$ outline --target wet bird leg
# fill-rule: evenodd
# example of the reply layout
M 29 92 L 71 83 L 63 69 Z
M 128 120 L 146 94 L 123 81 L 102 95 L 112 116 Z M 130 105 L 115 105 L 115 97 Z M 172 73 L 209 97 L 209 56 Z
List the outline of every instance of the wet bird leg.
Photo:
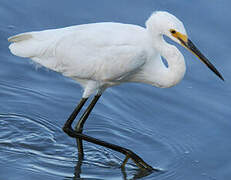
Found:
M 79 121 L 76 126 L 76 130 L 74 130 L 71 126 L 74 120 L 83 106 L 87 100 L 87 98 L 82 98 L 80 102 L 76 108 L 70 116 L 66 122 L 63 128 L 64 132 L 66 132 L 70 137 L 77 138 L 77 142 L 79 154 L 83 156 L 83 151 L 82 140 L 83 140 L 96 144 L 106 147 L 121 153 L 125 155 L 126 157 L 122 164 L 123 168 L 126 164 L 129 158 L 131 158 L 138 167 L 145 170 L 151 171 L 155 170 L 159 171 L 156 169 L 154 169 L 142 160 L 140 157 L 130 150 L 117 145 L 112 144 L 95 138 L 82 134 L 83 129 L 82 129 L 85 122 L 96 103 L 100 97 L 100 95 L 96 95 L 90 104 L 81 117 Z

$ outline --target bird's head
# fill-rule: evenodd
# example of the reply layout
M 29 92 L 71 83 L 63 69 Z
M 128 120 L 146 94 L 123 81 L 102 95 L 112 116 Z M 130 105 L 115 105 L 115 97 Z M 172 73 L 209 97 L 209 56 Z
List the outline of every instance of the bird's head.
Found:
M 151 16 L 146 22 L 146 26 L 153 32 L 160 35 L 165 35 L 169 37 L 171 39 L 184 47 L 194 54 L 196 56 L 211 70 L 221 79 L 224 80 L 222 76 L 214 66 L 199 50 L 192 42 L 188 37 L 186 31 L 182 22 L 177 18 L 173 15 L 167 12 L 163 11 L 155 11 Z

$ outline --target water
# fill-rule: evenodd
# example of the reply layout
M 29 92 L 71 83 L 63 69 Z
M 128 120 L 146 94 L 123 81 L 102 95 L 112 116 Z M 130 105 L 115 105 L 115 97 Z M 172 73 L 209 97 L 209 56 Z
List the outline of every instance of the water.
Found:
M 140 179 L 150 180 L 154 179 L 161 180 L 226 180 L 231 178 L 231 145 L 230 141 L 231 133 L 231 108 L 230 57 L 230 10 L 231 2 L 227 0 L 219 1 L 209 1 L 157 0 L 131 1 L 116 0 L 92 1 L 88 0 L 82 1 L 71 0 L 67 1 L 1 0 L 0 11 L 1 22 L 0 27 L 0 90 L 0 179 L 14 180 L 23 179 L 27 180 L 34 179 L 60 179 L 64 180 L 73 179 L 108 179 L 112 180 L 136 178 L 140 173 L 130 160 L 125 172 L 119 168 L 124 157 L 114 151 L 88 143 L 84 144 L 86 155 L 82 163 L 78 160 L 75 140 L 68 137 L 61 129 L 65 121 L 80 99 L 82 91 L 80 87 L 76 82 L 50 70 L 43 68 L 36 69 L 31 61 L 11 55 L 8 49 L 7 36 L 28 31 L 62 27 L 76 24 L 107 21 L 116 21 L 142 25 L 153 10 L 167 10 L 174 14 L 184 22 L 189 35 L 202 52 L 208 56 L 224 76 L 226 82 L 221 81 L 192 55 L 178 46 L 185 56 L 188 69 L 184 80 L 175 87 L 167 89 L 160 89 L 142 84 L 126 84 L 108 89 L 102 97 L 86 123 L 84 133 L 131 149 L 139 155 L 152 166 L 164 170 L 160 173 L 152 173 Z

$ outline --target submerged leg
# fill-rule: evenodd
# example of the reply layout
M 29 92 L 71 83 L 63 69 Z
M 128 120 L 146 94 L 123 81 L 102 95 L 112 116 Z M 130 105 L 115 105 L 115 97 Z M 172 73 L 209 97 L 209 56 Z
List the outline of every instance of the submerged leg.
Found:
M 73 130 L 72 126 L 71 126 L 75 118 L 87 100 L 87 98 L 82 98 L 79 104 L 71 115 L 66 122 L 63 128 L 64 132 L 66 132 L 70 137 L 77 138 L 78 148 L 80 154 L 83 155 L 83 153 L 82 140 L 83 140 L 96 144 L 106 147 L 121 153 L 125 155 L 126 157 L 122 165 L 123 168 L 126 164 L 129 158 L 131 158 L 138 167 L 149 171 L 157 170 L 158 172 L 158 169 L 154 169 L 142 160 L 140 157 L 130 150 L 117 145 L 112 144 L 95 138 L 82 134 L 82 130 L 84 123 L 88 117 L 93 108 L 100 97 L 100 95 L 96 95 L 78 122 L 76 127 L 77 131 Z
M 139 168 L 148 170 L 150 171 L 155 170 L 159 171 L 156 169 L 154 169 L 142 160 L 140 157 L 130 150 L 117 145 L 112 144 L 86 135 L 81 133 L 77 132 L 71 128 L 69 129 L 64 129 L 65 132 L 70 136 L 74 138 L 79 138 L 95 144 L 97 144 L 111 149 L 121 153 L 125 155 L 126 157 L 126 159 L 131 158 L 134 162 Z M 126 163 L 123 163 L 123 167 L 125 164 Z

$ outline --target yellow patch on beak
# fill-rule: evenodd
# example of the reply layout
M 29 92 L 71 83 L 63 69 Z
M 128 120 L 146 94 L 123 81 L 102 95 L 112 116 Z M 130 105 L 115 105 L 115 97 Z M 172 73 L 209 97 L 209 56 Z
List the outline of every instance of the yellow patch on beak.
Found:
M 176 31 L 177 30 L 171 29 L 170 31 L 173 37 L 177 38 L 175 39 L 181 39 L 186 45 L 188 41 L 188 37 L 186 35 L 182 34 L 181 33 Z
M 192 42 L 186 35 L 180 33 L 173 29 L 170 29 L 170 32 L 172 36 L 179 40 L 182 46 L 186 48 L 199 58 L 205 65 L 208 65 L 206 66 L 215 73 L 218 77 L 224 81 L 224 78 L 222 76 L 210 61 L 200 52 Z

